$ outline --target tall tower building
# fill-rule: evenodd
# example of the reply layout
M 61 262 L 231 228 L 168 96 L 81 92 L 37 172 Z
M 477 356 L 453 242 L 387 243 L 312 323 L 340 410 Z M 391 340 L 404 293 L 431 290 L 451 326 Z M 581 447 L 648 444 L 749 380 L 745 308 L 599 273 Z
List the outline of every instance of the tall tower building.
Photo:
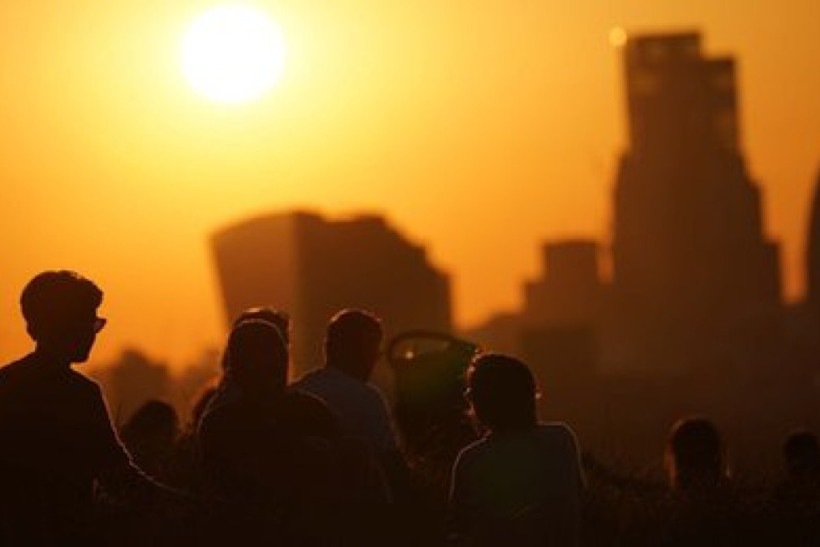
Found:
M 760 191 L 747 172 L 741 149 L 734 59 L 727 57 L 710 58 L 703 55 L 699 33 L 636 36 L 625 42 L 624 53 L 629 144 L 620 161 L 614 195 L 613 279 L 618 300 L 635 321 L 639 331 L 661 337 L 663 347 L 690 347 L 706 336 L 738 325 L 766 309 L 776 309 L 781 298 L 777 246 L 763 235 Z
M 807 238 L 807 245 L 806 262 L 807 266 L 806 277 L 807 292 L 806 299 L 809 305 L 816 313 L 820 314 L 820 171 L 818 171 L 810 217 Z
M 252 306 L 268 305 L 288 311 L 292 319 L 292 347 L 295 375 L 322 364 L 322 344 L 327 323 L 334 313 L 347 306 L 369 310 L 381 317 L 388 336 L 406 329 L 423 328 L 449 331 L 451 327 L 449 281 L 446 275 L 430 264 L 423 248 L 408 241 L 379 216 L 362 216 L 346 220 L 328 220 L 311 213 L 296 212 L 270 215 L 244 220 L 218 231 L 211 240 L 228 325 L 245 309 Z

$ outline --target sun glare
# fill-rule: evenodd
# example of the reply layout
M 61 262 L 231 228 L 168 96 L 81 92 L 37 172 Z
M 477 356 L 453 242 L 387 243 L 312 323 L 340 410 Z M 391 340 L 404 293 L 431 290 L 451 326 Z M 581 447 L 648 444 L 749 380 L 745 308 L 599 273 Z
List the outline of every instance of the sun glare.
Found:
M 283 71 L 285 56 L 285 45 L 281 32 L 264 11 L 248 6 L 225 5 L 213 7 L 201 14 L 193 21 L 183 37 L 181 48 L 181 61 L 184 75 L 194 90 L 206 97 L 217 102 L 233 104 L 245 102 L 258 98 L 274 85 Z

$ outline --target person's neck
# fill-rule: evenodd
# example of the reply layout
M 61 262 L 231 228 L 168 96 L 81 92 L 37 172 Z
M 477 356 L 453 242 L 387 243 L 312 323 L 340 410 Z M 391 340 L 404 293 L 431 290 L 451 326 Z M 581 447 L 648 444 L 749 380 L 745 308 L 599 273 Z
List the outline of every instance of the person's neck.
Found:
M 70 359 L 66 357 L 63 353 L 50 347 L 38 344 L 35 348 L 34 353 L 39 359 L 42 362 L 53 368 L 58 368 L 69 369 L 72 363 Z

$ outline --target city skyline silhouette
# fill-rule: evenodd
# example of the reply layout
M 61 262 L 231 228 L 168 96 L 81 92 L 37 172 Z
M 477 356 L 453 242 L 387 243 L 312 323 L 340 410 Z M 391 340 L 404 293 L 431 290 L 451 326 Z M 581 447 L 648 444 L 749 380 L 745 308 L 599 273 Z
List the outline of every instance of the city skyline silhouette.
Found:
M 299 67 L 324 65 L 350 19 L 344 17 L 324 34 L 298 34 L 317 22 L 308 18 L 281 21 L 292 51 L 312 58 L 292 58 L 282 84 L 257 104 L 234 110 L 219 109 L 193 97 L 182 81 L 172 53 L 190 11 L 130 18 L 118 8 L 67 14 L 60 7 L 40 25 L 21 25 L 3 36 L 20 44 L 6 72 L 19 75 L 7 91 L 5 141 L 8 152 L 2 175 L 6 185 L 5 242 L 18 252 L 0 281 L 0 353 L 9 356 L 25 344 L 25 333 L 13 318 L 16 286 L 39 269 L 67 265 L 98 274 L 118 297 L 110 302 L 113 323 L 94 358 L 112 358 L 123 345 L 136 345 L 177 366 L 196 359 L 202 347 L 220 344 L 222 323 L 204 236 L 218 226 L 249 214 L 299 208 L 339 217 L 362 211 L 383 213 L 409 237 L 429 249 L 434 262 L 453 275 L 454 320 L 461 329 L 479 324 L 496 310 L 515 309 L 523 299 L 522 282 L 538 273 L 541 241 L 566 235 L 608 241 L 612 216 L 609 203 L 617 159 L 626 137 L 619 51 L 608 42 L 609 30 L 618 26 L 632 32 L 703 28 L 707 55 L 731 54 L 739 60 L 740 122 L 749 169 L 764 191 L 764 231 L 783 243 L 784 292 L 791 301 L 800 296 L 806 221 L 818 160 L 811 136 L 814 130 L 813 34 L 799 31 L 817 7 L 802 3 L 776 22 L 755 12 L 733 20 L 711 7 L 691 7 L 697 18 L 663 6 L 651 14 L 624 4 L 597 15 L 572 10 L 562 15 L 543 8 L 502 18 L 488 5 L 437 11 L 426 5 L 396 13 L 373 10 L 352 48 L 380 42 L 388 28 L 397 40 L 380 55 L 364 56 L 373 70 L 348 71 L 349 62 L 315 75 L 337 92 L 319 94 Z M 415 37 L 397 32 L 399 20 L 428 17 L 429 43 L 409 56 Z M 477 30 L 498 29 L 497 38 L 489 44 L 458 22 L 462 16 Z M 25 8 L 12 8 L 6 21 L 41 21 Z M 503 267 L 481 256 L 488 250 L 508 256 Z M 79 41 L 80 31 L 98 27 L 99 39 Z M 131 46 L 150 29 L 156 38 L 138 49 Z M 795 29 L 790 40 L 774 47 L 787 24 Z M 68 71 L 59 99 L 49 91 Z M 112 68 L 115 60 L 133 68 L 126 76 Z M 46 63 L 54 39 L 63 53 Z M 44 226 L 43 230 L 19 230 L 25 220 Z M 785 89 L 791 100 L 781 101 L 776 89 Z

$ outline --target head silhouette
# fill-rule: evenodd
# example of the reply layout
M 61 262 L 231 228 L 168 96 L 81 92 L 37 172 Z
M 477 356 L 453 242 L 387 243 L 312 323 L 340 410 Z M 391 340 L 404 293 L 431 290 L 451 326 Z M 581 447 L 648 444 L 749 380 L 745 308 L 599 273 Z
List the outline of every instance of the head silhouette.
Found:
M 380 320 L 374 315 L 364 311 L 352 309 L 346 309 L 336 314 L 331 320 L 328 326 L 325 341 L 325 349 L 326 365 L 340 370 L 353 377 L 363 380 L 368 379 L 380 355 L 383 333 Z
M 269 322 L 278 328 L 286 343 L 289 343 L 291 322 L 290 317 L 286 312 L 265 306 L 252 307 L 245 310 L 238 316 L 233 325 L 234 327 L 245 320 L 255 319 Z
M 674 490 L 693 490 L 710 489 L 719 485 L 725 475 L 722 443 L 717 429 L 712 422 L 704 418 L 688 418 L 677 421 L 672 427 L 667 446 L 667 460 L 670 484 Z
M 808 431 L 802 431 L 791 434 L 786 440 L 783 447 L 783 453 L 787 469 L 791 477 L 796 478 L 802 478 L 810 475 L 817 476 L 820 474 L 820 449 L 817 436 Z
M 278 328 L 269 322 L 257 319 L 251 319 L 241 322 L 234 327 L 229 336 L 224 361 L 227 367 L 225 373 L 230 380 L 247 391 L 269 391 L 282 392 L 285 388 L 288 370 L 288 348 Z
M 20 298 L 21 309 L 27 325 L 27 332 L 37 344 L 38 350 L 42 350 L 69 363 L 86 362 L 99 330 L 105 325 L 105 320 L 97 316 L 97 309 L 102 302 L 103 294 L 96 284 L 73 271 L 60 270 L 43 272 L 34 277 L 25 287 Z
M 174 407 L 165 402 L 157 400 L 149 400 L 137 409 L 131 417 L 123 426 L 121 431 L 124 439 L 127 442 L 132 440 L 138 442 L 146 440 L 154 441 L 169 445 L 174 441 L 179 432 L 179 419 Z
M 532 373 L 522 361 L 506 355 L 493 353 L 484 353 L 476 357 L 472 362 L 467 373 L 467 395 L 477 419 L 493 432 L 500 432 L 525 429 L 536 424 L 535 383 Z

